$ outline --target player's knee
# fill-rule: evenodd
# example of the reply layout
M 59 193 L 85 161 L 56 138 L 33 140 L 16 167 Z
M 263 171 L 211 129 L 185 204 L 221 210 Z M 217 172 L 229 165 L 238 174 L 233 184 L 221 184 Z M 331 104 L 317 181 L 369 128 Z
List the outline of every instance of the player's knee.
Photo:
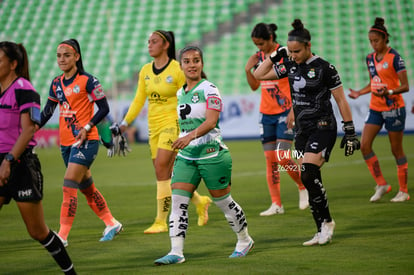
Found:
M 318 196 L 320 192 L 320 167 L 314 164 L 310 163 L 303 163 L 302 166 L 301 178 L 302 182 L 308 191 L 309 195 L 311 196 L 313 195 Z

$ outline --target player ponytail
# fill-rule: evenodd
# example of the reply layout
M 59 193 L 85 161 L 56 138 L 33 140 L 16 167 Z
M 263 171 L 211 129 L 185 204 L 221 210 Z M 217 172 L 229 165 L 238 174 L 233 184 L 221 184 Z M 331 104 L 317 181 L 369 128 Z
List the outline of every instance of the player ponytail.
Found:
M 391 36 L 388 32 L 384 24 L 385 24 L 385 20 L 384 19 L 380 17 L 376 17 L 374 24 L 370 29 L 369 32 L 375 32 L 382 36 L 386 41 L 387 44 L 389 41 L 389 37 Z
M 29 67 L 29 63 L 26 49 L 25 48 L 22 44 L 17 44 L 13 42 L 7 41 L 2 41 L 4 42 L 0 42 L 0 48 L 5 54 L 9 59 L 11 61 L 16 61 L 17 65 L 15 69 L 15 72 L 18 77 L 22 77 L 30 81 Z
M 301 42 L 305 44 L 309 44 L 310 40 L 311 42 L 311 37 L 310 32 L 306 29 L 305 29 L 303 24 L 301 20 L 299 19 L 295 19 L 293 23 L 291 24 L 293 28 L 288 34 L 288 41 L 296 41 Z
M 167 52 L 168 57 L 172 59 L 176 59 L 176 58 L 175 39 L 174 34 L 172 31 L 156 30 L 154 33 L 158 34 L 164 41 L 169 43 L 169 46 Z
M 79 43 L 77 40 L 72 38 L 73 39 L 66 40 L 60 43 L 59 46 L 63 44 L 68 46 L 74 50 L 75 52 L 79 54 L 79 58 L 77 62 L 76 61 L 76 65 L 78 72 L 82 73 L 85 71 L 83 65 L 81 51 Z
M 268 40 L 272 39 L 272 41 L 276 42 L 277 35 L 276 34 L 276 30 L 278 29 L 277 25 L 272 23 L 270 24 L 266 24 L 262 22 L 262 23 L 255 24 L 257 25 L 253 28 L 251 35 L 252 38 L 259 38 L 264 40 Z

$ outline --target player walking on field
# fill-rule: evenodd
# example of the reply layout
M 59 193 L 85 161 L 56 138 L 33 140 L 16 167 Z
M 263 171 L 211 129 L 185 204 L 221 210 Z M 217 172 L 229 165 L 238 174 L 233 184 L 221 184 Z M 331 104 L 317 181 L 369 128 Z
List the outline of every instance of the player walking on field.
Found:
M 122 229 L 122 224 L 113 217 L 103 196 L 96 187 L 92 178 L 90 168 L 97 155 L 99 146 L 99 137 L 96 125 L 109 113 L 109 106 L 98 79 L 84 71 L 79 43 L 73 38 L 60 43 L 57 48 L 57 62 L 63 74 L 54 78 L 51 84 L 47 102 L 41 114 L 41 128 L 51 118 L 57 105 L 59 105 L 59 132 L 61 153 L 66 167 L 63 186 L 63 201 L 61 207 L 59 236 L 67 246 L 67 239 L 76 214 L 78 188 L 84 194 L 90 207 L 106 226 L 100 241 L 111 241 Z M 94 113 L 94 104 L 98 105 L 98 111 Z
M 155 60 L 143 66 L 139 74 L 138 86 L 135 97 L 130 106 L 120 126 L 114 126 L 113 131 L 115 135 L 123 133 L 138 115 L 143 107 L 148 97 L 148 115 L 149 143 L 153 165 L 155 170 L 157 189 L 157 214 L 154 223 L 148 228 L 144 230 L 145 234 L 168 232 L 167 220 L 171 201 L 171 174 L 173 165 L 176 155 L 176 151 L 172 147 L 173 142 L 177 139 L 179 130 L 178 127 L 176 108 L 177 102 L 176 92 L 185 82 L 185 77 L 178 63 L 175 59 L 175 41 L 173 32 L 157 30 L 150 35 L 148 42 L 148 47 L 149 55 Z M 198 225 L 202 226 L 206 224 L 208 220 L 208 210 L 211 200 L 208 196 L 201 196 L 195 191 L 191 200 L 196 205 L 198 217 Z
M 24 46 L 13 42 L 3 41 L 0 45 L 0 161 L 0 208 L 5 204 L 9 204 L 11 198 L 15 200 L 27 229 L 29 235 L 40 243 L 46 248 L 65 274 L 76 274 L 71 260 L 63 244 L 56 234 L 45 224 L 42 202 L 43 194 L 43 177 L 39 160 L 33 149 L 37 144 L 34 138 L 36 127 L 40 122 L 40 97 L 30 82 L 28 57 Z M 2 261 L 2 271 L 8 272 L 6 268 L 7 263 Z
M 293 126 L 294 116 L 287 116 L 291 110 L 292 104 L 289 82 L 286 78 L 278 80 L 269 80 L 259 81 L 253 75 L 252 70 L 256 69 L 270 54 L 282 46 L 276 42 L 276 34 L 277 26 L 273 24 L 258 23 L 254 28 L 250 37 L 259 50 L 249 58 L 245 67 L 247 81 L 253 91 L 257 90 L 261 85 L 261 99 L 260 108 L 261 118 L 260 125 L 261 139 L 266 159 L 266 175 L 267 183 L 272 202 L 270 208 L 260 213 L 261 216 L 267 216 L 284 213 L 284 209 L 281 201 L 280 188 L 280 168 L 287 172 L 296 183 L 299 189 L 299 208 L 303 210 L 309 206 L 308 199 L 308 194 L 305 187 L 301 182 L 299 167 L 291 158 L 290 150 L 294 136 Z
M 409 91 L 409 84 L 405 64 L 403 59 L 396 50 L 388 46 L 390 36 L 384 24 L 385 22 L 383 18 L 376 18 L 374 24 L 369 31 L 369 40 L 374 52 L 367 56 L 366 61 L 371 82 L 359 91 L 351 89 L 350 97 L 355 99 L 362 95 L 371 93 L 370 108 L 361 137 L 361 152 L 370 172 L 376 183 L 375 193 L 370 199 L 371 202 L 379 201 L 383 195 L 391 191 L 391 185 L 387 183 L 382 173 L 378 159 L 372 147 L 375 138 L 384 124 L 388 134 L 391 146 L 391 151 L 395 158 L 397 166 L 397 173 L 399 185 L 399 191 L 390 202 L 403 202 L 410 199 L 407 186 L 408 170 L 408 165 L 407 158 L 403 149 L 403 135 L 405 127 L 406 114 L 405 103 L 402 94 Z
M 292 91 L 292 95 L 296 129 L 295 148 L 303 157 L 298 160 L 301 165 L 301 179 L 309 194 L 309 204 L 317 228 L 317 232 L 312 239 L 303 243 L 304 247 L 317 244 L 322 245 L 329 243 L 332 239 L 335 223 L 331 216 L 325 189 L 322 183 L 321 168 L 324 163 L 328 161 L 337 136 L 337 125 L 330 99 L 334 97 L 344 122 L 343 128 L 345 133 L 341 143 L 341 148 L 345 147 L 345 156 L 353 154 L 354 150 L 359 148 L 359 142 L 356 136 L 350 108 L 344 94 L 341 80 L 334 66 L 311 52 L 311 36 L 308 30 L 304 28 L 303 24 L 299 18 L 292 23 L 293 29 L 288 34 L 287 47 L 290 53 L 288 58 L 286 48 L 276 51 L 260 65 L 253 74 L 259 80 L 288 78 Z M 283 57 L 283 63 L 278 61 Z
M 172 147 L 179 150 L 174 166 L 172 181 L 172 207 L 169 220 L 171 248 L 170 252 L 165 256 L 156 260 L 154 264 L 159 265 L 183 263 L 185 260 L 183 252 L 188 225 L 188 206 L 190 198 L 199 185 L 202 178 L 213 199 L 214 203 L 222 210 L 228 222 L 238 239 L 235 249 L 229 258 L 245 257 L 253 247 L 254 242 L 248 233 L 246 218 L 242 208 L 232 197 L 230 193 L 231 188 L 230 184 L 231 180 L 232 160 L 227 147 L 223 142 L 219 127 L 219 118 L 222 107 L 222 100 L 218 88 L 204 78 L 202 51 L 197 47 L 189 46 L 180 51 L 180 63 L 186 77 L 186 84 L 177 92 L 178 102 L 177 110 L 180 128 L 180 137 L 172 143 Z

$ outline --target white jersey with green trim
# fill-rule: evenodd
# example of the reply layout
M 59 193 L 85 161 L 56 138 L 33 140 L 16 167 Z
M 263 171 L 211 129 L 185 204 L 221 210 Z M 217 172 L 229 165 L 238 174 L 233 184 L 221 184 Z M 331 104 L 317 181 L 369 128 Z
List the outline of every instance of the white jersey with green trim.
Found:
M 206 110 L 209 109 L 216 110 L 220 112 L 222 111 L 222 98 L 216 86 L 210 82 L 204 79 L 202 79 L 193 89 L 187 92 L 184 91 L 185 86 L 177 92 L 178 105 L 177 109 L 179 121 L 180 131 L 179 137 L 183 137 L 200 126 L 206 119 Z M 218 155 L 220 148 L 228 149 L 223 142 L 219 125 L 219 121 L 217 121 L 215 128 L 211 129 L 208 133 L 191 141 L 190 144 L 183 149 L 179 150 L 178 156 L 190 160 L 198 160 L 211 158 Z

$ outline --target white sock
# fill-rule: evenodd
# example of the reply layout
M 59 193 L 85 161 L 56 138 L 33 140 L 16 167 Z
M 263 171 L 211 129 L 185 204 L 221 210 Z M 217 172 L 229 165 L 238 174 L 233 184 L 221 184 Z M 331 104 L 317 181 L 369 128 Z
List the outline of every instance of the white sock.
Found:
M 169 219 L 169 232 L 171 243 L 171 250 L 169 254 L 177 255 L 183 257 L 184 242 L 188 226 L 188 206 L 190 199 L 189 197 L 175 194 L 172 194 L 172 202 L 171 211 Z

